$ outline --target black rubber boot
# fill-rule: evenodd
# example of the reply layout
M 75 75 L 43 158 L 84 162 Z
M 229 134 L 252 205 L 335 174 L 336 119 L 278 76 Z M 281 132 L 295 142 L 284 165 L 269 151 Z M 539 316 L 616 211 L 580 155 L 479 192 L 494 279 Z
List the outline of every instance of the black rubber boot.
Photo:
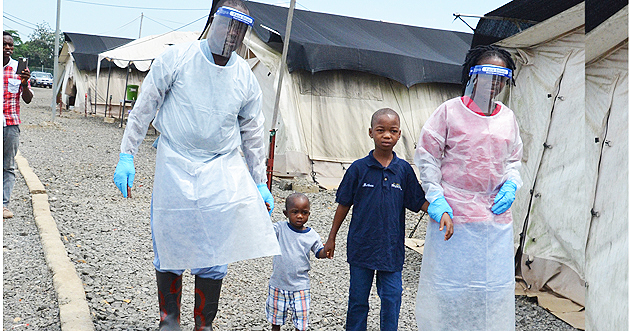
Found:
M 156 277 L 158 289 L 160 316 L 159 331 L 181 331 L 180 324 L 180 312 L 182 288 L 182 277 L 183 276 L 168 272 L 163 273 L 156 270 Z
M 195 326 L 194 331 L 212 331 L 212 323 L 218 311 L 218 303 L 222 283 L 222 279 L 218 280 L 206 279 L 196 276 L 195 279 L 195 305 L 194 312 Z

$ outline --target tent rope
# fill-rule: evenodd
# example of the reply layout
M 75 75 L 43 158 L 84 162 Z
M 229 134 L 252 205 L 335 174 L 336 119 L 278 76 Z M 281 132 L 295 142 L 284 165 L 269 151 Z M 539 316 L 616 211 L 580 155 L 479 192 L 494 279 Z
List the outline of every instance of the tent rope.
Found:
M 401 117 L 403 122 L 404 122 L 407 129 L 412 135 L 414 138 L 415 136 L 415 131 L 411 129 L 410 130 L 409 124 L 406 119 L 401 105 L 399 101 L 396 93 L 393 87 L 392 79 L 386 78 L 389 83 L 391 89 L 396 101 L 400 113 L 400 117 Z M 416 147 L 414 143 L 414 145 L 414 150 Z

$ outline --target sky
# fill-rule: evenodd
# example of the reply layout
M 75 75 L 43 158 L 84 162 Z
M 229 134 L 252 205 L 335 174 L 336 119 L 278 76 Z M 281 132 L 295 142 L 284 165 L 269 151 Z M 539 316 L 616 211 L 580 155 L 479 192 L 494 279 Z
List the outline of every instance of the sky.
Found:
M 185 2 L 169 0 L 137 0 L 133 1 L 115 0 L 61 0 L 60 31 L 133 38 L 165 33 L 177 29 L 181 31 L 202 31 L 213 0 L 189 0 Z M 473 33 L 461 20 L 454 20 L 453 13 L 476 15 L 483 15 L 509 2 L 508 0 L 440 0 L 436 1 L 414 0 L 392 0 L 388 1 L 362 0 L 296 0 L 296 9 L 306 10 L 416 26 Z M 57 0 L 4 0 L 3 5 L 3 30 L 17 30 L 23 42 L 29 40 L 36 24 L 47 23 L 54 32 L 56 25 Z M 288 7 L 290 1 L 264 0 L 254 0 L 260 2 Z M 465 18 L 467 23 L 474 27 L 479 19 Z

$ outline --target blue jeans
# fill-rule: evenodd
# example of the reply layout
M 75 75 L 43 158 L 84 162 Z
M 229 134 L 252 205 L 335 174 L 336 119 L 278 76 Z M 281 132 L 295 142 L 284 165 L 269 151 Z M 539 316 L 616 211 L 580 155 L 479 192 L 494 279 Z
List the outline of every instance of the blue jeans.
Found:
M 227 264 L 223 265 L 219 265 L 205 268 L 197 268 L 191 269 L 191 274 L 198 276 L 201 278 L 207 278 L 215 280 L 219 280 L 224 278 L 227 273 Z M 157 249 L 156 248 L 155 240 L 152 229 L 152 241 L 153 245 L 154 257 L 153 264 L 156 270 L 163 273 L 166 272 L 170 272 L 175 274 L 180 275 L 184 272 L 184 269 L 178 270 L 168 270 L 160 269 L 160 262 Z M 151 221 L 151 225 L 153 221 L 153 212 L 152 203 L 151 201 L 150 213 Z
M 376 272 L 376 280 L 377 292 L 381 300 L 380 325 L 380 331 L 396 331 L 398 328 L 398 322 L 402 296 L 402 272 L 388 272 L 369 269 L 350 265 L 350 281 L 349 298 L 346 325 L 346 330 L 351 331 L 365 331 L 367 328 L 367 319 L 369 308 L 368 300 L 374 276 Z
M 7 207 L 9 203 L 11 193 L 15 183 L 15 156 L 18 150 L 20 131 L 19 125 L 9 125 L 4 127 L 3 128 L 3 206 Z

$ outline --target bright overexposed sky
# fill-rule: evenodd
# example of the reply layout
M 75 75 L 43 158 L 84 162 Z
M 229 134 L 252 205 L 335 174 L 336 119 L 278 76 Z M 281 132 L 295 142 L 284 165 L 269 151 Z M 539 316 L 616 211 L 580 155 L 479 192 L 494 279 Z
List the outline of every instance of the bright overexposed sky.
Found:
M 142 36 L 160 34 L 177 29 L 181 31 L 201 31 L 205 24 L 212 0 L 189 0 L 184 2 L 168 0 L 61 0 L 60 31 L 113 36 L 131 38 L 138 38 L 140 31 Z M 374 1 L 370 0 L 299 0 L 296 5 L 297 9 L 307 10 L 417 26 L 473 33 L 461 20 L 454 20 L 453 13 L 483 15 L 509 2 L 508 0 L 442 0 L 438 1 L 408 0 Z M 57 0 L 4 0 L 3 5 L 3 29 L 17 30 L 23 41 L 29 40 L 35 24 L 47 22 L 53 31 L 56 25 Z M 288 7 L 290 1 L 264 0 L 255 1 Z M 466 18 L 467 22 L 475 28 L 478 19 Z M 144 15 L 140 27 L 140 16 Z

